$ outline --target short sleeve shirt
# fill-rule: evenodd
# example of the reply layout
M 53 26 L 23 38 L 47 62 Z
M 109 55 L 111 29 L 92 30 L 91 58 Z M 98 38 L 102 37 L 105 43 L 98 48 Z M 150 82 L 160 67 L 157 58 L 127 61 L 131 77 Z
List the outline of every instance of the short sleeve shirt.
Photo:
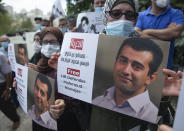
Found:
M 171 8 L 172 7 L 168 6 L 167 10 L 162 13 L 159 15 L 155 15 L 151 13 L 151 7 L 149 7 L 146 11 L 140 12 L 138 18 L 137 22 L 136 27 L 140 28 L 141 30 L 150 29 L 163 29 L 168 27 L 170 25 L 168 24 L 174 23 L 179 24 L 184 26 L 184 17 L 183 12 L 177 9 Z M 168 66 L 169 68 L 172 63 L 172 59 L 174 52 L 174 40 L 171 41 L 170 50 L 168 64 Z
M 2 83 L 6 81 L 5 76 L 7 74 L 11 72 L 11 68 L 9 64 L 8 63 L 7 59 L 4 54 L 3 55 L 0 51 L 0 83 Z

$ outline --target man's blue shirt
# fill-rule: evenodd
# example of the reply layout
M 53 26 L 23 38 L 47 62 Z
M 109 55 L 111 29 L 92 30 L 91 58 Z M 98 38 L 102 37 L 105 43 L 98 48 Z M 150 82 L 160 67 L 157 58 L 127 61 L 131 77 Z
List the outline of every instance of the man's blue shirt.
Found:
M 182 11 L 181 11 L 177 9 L 171 8 L 171 6 L 168 6 L 167 10 L 162 13 L 159 15 L 155 15 L 151 13 L 151 7 L 152 9 L 151 5 L 147 10 L 139 13 L 139 16 L 137 22 L 136 27 L 140 28 L 141 30 L 150 29 L 162 29 L 166 28 L 172 23 L 180 24 L 184 26 L 184 17 Z M 169 57 L 168 62 L 168 67 L 170 67 L 172 63 L 172 59 L 174 52 L 174 40 L 171 41 Z

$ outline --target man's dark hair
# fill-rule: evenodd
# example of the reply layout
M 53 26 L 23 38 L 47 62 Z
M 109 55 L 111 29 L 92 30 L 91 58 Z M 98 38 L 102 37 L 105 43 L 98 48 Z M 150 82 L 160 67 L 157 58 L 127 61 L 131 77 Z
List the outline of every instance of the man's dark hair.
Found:
M 18 44 L 18 49 L 21 48 L 25 49 L 24 50 L 24 55 L 27 56 L 27 51 L 26 44 Z
M 143 38 L 127 38 L 127 40 L 126 38 L 119 49 L 118 53 L 116 57 L 116 61 L 117 60 L 121 52 L 126 45 L 132 48 L 137 51 L 147 51 L 152 53 L 153 58 L 151 62 L 149 63 L 149 67 L 150 69 L 148 75 L 152 75 L 155 71 L 156 72 L 162 61 L 163 57 L 163 53 L 160 47 L 153 41 L 149 39 Z
M 81 24 L 83 20 L 84 21 L 85 20 L 88 25 L 89 21 L 88 18 L 84 16 L 83 18 L 82 16 L 81 22 Z
M 35 86 L 38 79 L 43 83 L 47 85 L 48 89 L 47 96 L 47 100 L 49 100 L 51 96 L 52 90 L 51 82 L 50 81 L 47 77 L 40 73 L 38 73 L 36 77 L 35 84 Z
M 76 20 L 74 16 L 72 15 L 67 18 L 68 24 L 72 24 L 74 28 L 76 25 Z
M 50 21 L 46 19 L 43 19 L 42 22 L 42 26 L 46 26 L 47 28 L 50 24 Z M 43 24 L 44 24 L 45 25 L 43 25 Z
M 42 18 L 40 17 L 35 17 L 34 20 L 35 21 L 40 20 L 38 21 L 42 21 Z
M 66 21 L 67 23 L 67 19 L 66 18 L 62 18 L 58 20 L 60 21 L 58 22 Z

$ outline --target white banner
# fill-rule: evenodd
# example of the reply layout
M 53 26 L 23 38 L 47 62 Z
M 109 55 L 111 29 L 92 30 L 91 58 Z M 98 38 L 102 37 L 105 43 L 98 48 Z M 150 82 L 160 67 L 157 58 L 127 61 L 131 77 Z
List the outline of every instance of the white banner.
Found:
M 20 105 L 24 111 L 25 112 L 27 113 L 27 87 L 28 71 L 28 67 L 20 65 L 21 64 L 16 64 L 16 74 L 17 90 L 18 100 Z
M 61 51 L 61 56 L 59 57 L 58 66 L 58 73 L 57 77 L 58 83 L 58 89 L 60 93 L 85 101 L 89 103 L 91 103 L 92 97 L 93 81 L 95 65 L 97 48 L 99 35 L 92 34 L 74 33 L 66 33 L 64 39 Z

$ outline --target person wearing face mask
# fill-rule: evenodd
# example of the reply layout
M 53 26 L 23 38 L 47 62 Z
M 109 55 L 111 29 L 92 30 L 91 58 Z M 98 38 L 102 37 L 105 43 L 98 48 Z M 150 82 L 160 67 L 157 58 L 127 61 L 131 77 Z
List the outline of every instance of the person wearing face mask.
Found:
M 72 15 L 67 18 L 68 24 L 68 28 L 67 32 L 76 32 L 76 20 L 74 16 Z
M 40 60 L 41 56 L 41 51 L 40 53 L 41 49 L 41 46 L 42 48 L 40 41 L 40 33 L 39 32 L 35 34 L 34 37 L 33 46 L 34 46 L 33 50 L 34 48 L 34 53 L 32 57 L 29 62 L 34 64 L 38 64 L 36 63 Z
M 138 31 L 134 30 L 134 26 L 136 21 L 137 16 L 136 13 L 136 8 L 135 10 L 136 5 L 134 1 L 132 0 L 107 0 L 105 4 L 105 10 L 104 8 L 105 18 L 104 22 L 106 23 L 105 33 L 109 35 L 119 36 L 123 36 L 140 37 L 140 35 Z M 104 130 L 108 131 L 115 130 L 119 131 L 124 130 L 129 130 L 136 126 L 138 126 L 137 127 L 133 129 L 138 131 L 141 130 L 145 130 L 150 126 L 151 130 L 152 129 L 152 125 L 148 123 L 123 115 L 120 116 L 118 113 L 113 112 L 93 106 L 91 119 L 90 130 L 91 131 L 100 130 Z M 97 127 L 98 123 L 101 123 L 101 125 Z
M 0 52 L 2 52 L 6 57 L 8 60 L 8 44 L 10 43 L 10 39 L 9 41 L 8 37 L 2 37 L 1 39 L 0 37 L 1 46 L 3 47 L 0 48 Z
M 170 49 L 168 64 L 168 68 L 170 68 L 172 66 L 172 62 L 174 50 L 174 40 L 180 36 L 183 30 L 184 26 L 184 16 L 182 12 L 182 11 L 173 8 L 168 4 L 170 4 L 170 0 L 151 0 L 152 4 L 147 10 L 140 13 L 139 14 L 137 23 L 135 28 L 141 35 L 141 37 L 158 39 L 161 40 L 169 41 L 171 42 Z
M 37 31 L 41 29 L 41 24 L 42 18 L 40 17 L 35 17 L 35 19 L 34 20 L 36 25 L 35 26 L 35 30 Z
M 97 12 L 102 12 L 103 10 L 104 5 L 106 0 L 94 0 L 94 11 Z
M 41 29 L 41 31 L 45 29 L 45 28 L 50 26 L 50 21 L 46 19 L 43 19 L 41 23 L 40 31 Z
M 67 19 L 63 18 L 59 19 L 59 27 L 62 33 L 63 33 L 67 32 L 68 28 L 67 27 Z
M 134 28 L 137 16 L 135 5 L 134 1 L 132 0 L 112 0 L 114 1 L 110 1 L 106 2 L 105 8 L 104 11 L 104 24 L 106 25 L 104 33 L 108 35 L 121 36 L 131 36 L 138 37 L 140 36 L 139 33 L 134 30 Z

